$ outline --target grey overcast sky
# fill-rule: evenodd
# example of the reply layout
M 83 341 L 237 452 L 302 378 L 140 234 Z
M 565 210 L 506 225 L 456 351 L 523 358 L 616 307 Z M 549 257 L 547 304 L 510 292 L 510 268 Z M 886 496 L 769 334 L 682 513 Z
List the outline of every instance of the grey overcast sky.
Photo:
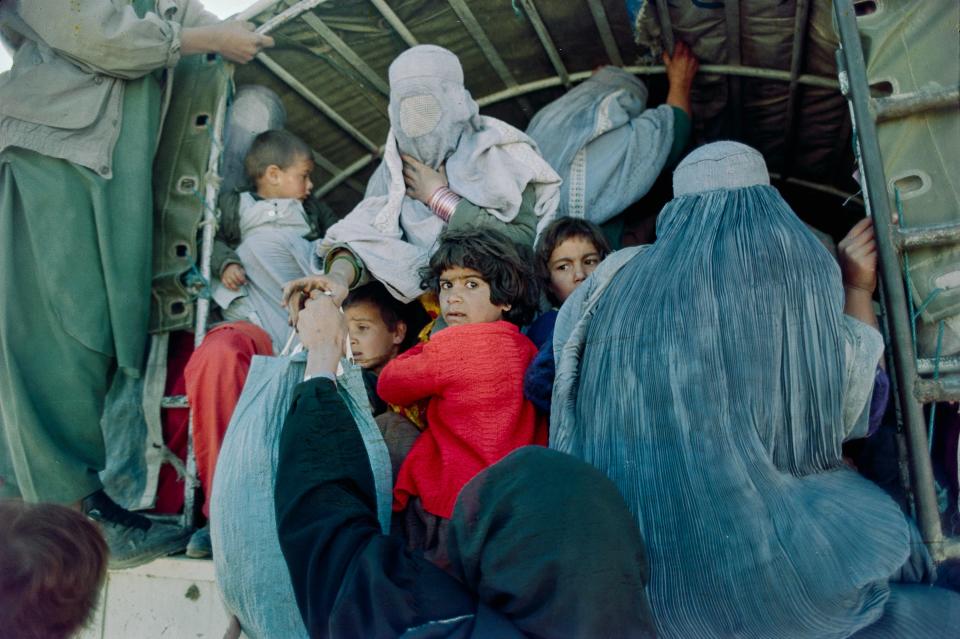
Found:
M 204 7 L 212 13 L 223 18 L 236 14 L 252 4 L 254 0 L 201 0 Z M 0 72 L 5 71 L 10 68 L 11 60 L 7 51 L 0 45 Z

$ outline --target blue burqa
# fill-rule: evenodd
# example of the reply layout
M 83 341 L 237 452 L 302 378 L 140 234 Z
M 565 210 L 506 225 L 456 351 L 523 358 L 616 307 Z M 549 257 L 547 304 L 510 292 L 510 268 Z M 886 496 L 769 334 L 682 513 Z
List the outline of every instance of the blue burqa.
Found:
M 625 70 L 615 67 L 603 67 L 581 84 L 539 111 L 530 122 L 526 133 L 536 141 L 543 156 L 563 179 L 557 215 L 584 218 L 599 224 L 608 221 L 647 193 L 664 167 L 670 154 L 674 135 L 674 117 L 672 108 L 668 105 L 647 109 L 647 89 L 643 82 Z
M 881 619 L 892 598 L 889 580 L 910 555 L 910 525 L 888 495 L 843 464 L 840 444 L 864 428 L 867 401 L 882 343 L 875 330 L 843 316 L 843 292 L 838 265 L 770 185 L 762 157 L 747 146 L 726 142 L 702 146 L 681 163 L 674 176 L 675 197 L 659 215 L 656 243 L 624 260 L 609 259 L 564 305 L 556 326 L 557 379 L 553 400 L 551 446 L 589 461 L 611 477 L 638 518 L 651 560 L 650 599 L 660 637 L 847 637 Z

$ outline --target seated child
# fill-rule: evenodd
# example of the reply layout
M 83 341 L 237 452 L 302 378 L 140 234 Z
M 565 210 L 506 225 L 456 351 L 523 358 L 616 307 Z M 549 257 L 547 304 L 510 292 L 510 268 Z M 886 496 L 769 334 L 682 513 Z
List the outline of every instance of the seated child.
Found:
M 538 240 L 535 248 L 534 269 L 547 298 L 553 308 L 539 317 L 528 327 L 526 334 L 538 348 L 551 339 L 558 309 L 577 286 L 584 281 L 611 251 L 608 241 L 599 226 L 585 219 L 566 217 L 554 221 L 546 227 Z
M 438 293 L 441 314 L 447 325 L 424 344 L 419 344 L 385 365 L 378 382 L 378 394 L 388 403 L 404 405 L 428 398 L 427 424 L 400 468 L 394 491 L 394 512 L 404 512 L 403 523 L 410 547 L 420 548 L 439 563 L 443 564 L 445 530 L 459 491 L 471 478 L 515 449 L 526 445 L 547 443 L 545 424 L 522 394 L 522 377 L 537 349 L 518 329 L 531 319 L 539 291 L 526 252 L 501 233 L 489 230 L 448 231 L 441 235 L 439 247 L 421 273 L 424 288 L 429 287 Z
M 418 330 L 422 325 L 411 325 L 413 309 L 408 306 L 420 306 L 416 302 L 409 305 L 403 303 L 393 297 L 380 282 L 375 281 L 355 289 L 349 293 L 342 306 L 348 325 L 348 332 L 354 360 L 358 365 L 378 376 L 385 365 L 399 354 L 408 349 L 416 340 Z
M 252 143 L 244 162 L 248 178 L 255 187 L 253 192 L 227 192 L 220 197 L 220 220 L 212 268 L 220 274 L 220 286 L 215 288 L 214 298 L 223 309 L 224 319 L 250 321 L 264 329 L 270 336 L 276 352 L 282 348 L 291 332 L 286 314 L 278 304 L 284 283 L 312 273 L 313 246 L 309 238 L 319 237 L 337 218 L 319 202 L 309 200 L 312 184 L 310 177 L 314 167 L 310 148 L 296 136 L 284 130 L 270 130 L 259 134 Z
M 528 327 L 527 335 L 540 350 L 527 372 L 524 381 L 524 395 L 542 412 L 549 413 L 554 376 L 553 335 L 559 307 L 576 288 L 584 281 L 610 252 L 610 247 L 605 236 L 599 226 L 585 219 L 565 217 L 554 221 L 544 229 L 535 248 L 535 270 L 548 299 L 554 308 L 541 316 Z
M 377 377 L 387 363 L 416 343 L 418 334 L 429 318 L 418 302 L 405 304 L 392 296 L 381 282 L 374 281 L 350 291 L 342 306 L 348 328 L 348 333 L 354 361 L 364 370 L 364 378 L 374 415 L 379 415 L 387 410 L 387 406 L 376 394 Z
M 0 635 L 12 639 L 73 638 L 90 618 L 106 576 L 108 549 L 103 537 L 95 524 L 78 511 L 55 504 L 29 504 L 16 500 L 0 501 L 0 599 Z

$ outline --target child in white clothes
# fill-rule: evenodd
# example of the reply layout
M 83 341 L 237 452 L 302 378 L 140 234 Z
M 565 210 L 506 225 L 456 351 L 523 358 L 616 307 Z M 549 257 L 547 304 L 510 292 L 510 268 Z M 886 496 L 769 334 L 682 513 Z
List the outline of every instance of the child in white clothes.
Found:
M 270 335 L 276 351 L 282 347 L 290 334 L 286 313 L 279 305 L 283 283 L 311 274 L 312 241 L 305 238 L 316 230 L 309 223 L 303 204 L 312 189 L 311 175 L 314 165 L 309 147 L 293 134 L 282 130 L 271 130 L 260 134 L 254 140 L 245 160 L 245 169 L 256 190 L 239 194 L 234 222 L 238 227 L 240 239 L 234 258 L 221 264 L 219 287 L 215 287 L 214 298 L 223 309 L 224 318 L 231 321 L 246 320 L 261 326 Z

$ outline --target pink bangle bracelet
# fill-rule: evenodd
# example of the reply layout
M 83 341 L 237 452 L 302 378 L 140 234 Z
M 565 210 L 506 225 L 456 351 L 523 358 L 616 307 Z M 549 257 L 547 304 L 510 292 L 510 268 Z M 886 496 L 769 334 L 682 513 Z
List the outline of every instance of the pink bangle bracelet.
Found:
M 428 205 L 432 212 L 440 218 L 446 223 L 448 223 L 461 199 L 459 196 L 447 187 L 438 187 L 430 197 Z

